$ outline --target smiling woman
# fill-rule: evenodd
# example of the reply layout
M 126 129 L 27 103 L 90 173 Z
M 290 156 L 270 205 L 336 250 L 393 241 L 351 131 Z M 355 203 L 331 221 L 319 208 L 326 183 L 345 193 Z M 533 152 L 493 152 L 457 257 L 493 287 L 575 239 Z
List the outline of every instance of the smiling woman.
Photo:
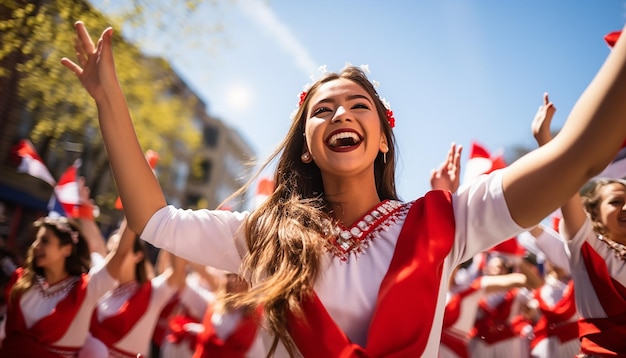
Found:
M 7 289 L 8 309 L 6 319 L 2 323 L 6 335 L 0 343 L 0 356 L 22 356 L 51 358 L 63 356 L 77 356 L 88 339 L 88 331 L 89 319 L 97 298 L 116 285 L 115 279 L 109 275 L 106 269 L 96 268 L 90 270 L 90 260 L 88 244 L 78 223 L 63 217 L 52 217 L 48 216 L 35 221 L 33 225 L 36 230 L 36 237 L 29 250 L 25 264 L 14 272 Z

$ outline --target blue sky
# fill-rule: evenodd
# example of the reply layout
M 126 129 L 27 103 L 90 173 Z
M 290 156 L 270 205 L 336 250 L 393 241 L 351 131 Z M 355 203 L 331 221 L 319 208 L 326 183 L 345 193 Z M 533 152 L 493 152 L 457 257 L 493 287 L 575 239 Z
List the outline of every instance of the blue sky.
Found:
M 239 0 L 228 6 L 201 6 L 191 17 L 208 22 L 218 17 L 225 27 L 219 45 L 211 50 L 189 44 L 194 41 L 194 33 L 181 33 L 178 48 L 159 48 L 156 39 L 151 50 L 169 59 L 174 67 L 208 104 L 209 112 L 237 130 L 251 145 L 261 160 L 267 157 L 286 133 L 301 90 L 322 64 L 330 70 L 340 70 L 347 61 L 355 65 L 369 64 L 372 79 L 380 82 L 379 93 L 389 101 L 396 118 L 395 133 L 399 150 L 397 178 L 398 192 L 402 199 L 410 200 L 422 195 L 429 189 L 430 169 L 438 166 L 453 141 L 466 147 L 462 160 L 466 161 L 471 141 L 479 142 L 492 152 L 507 151 L 514 145 L 535 146 L 530 131 L 530 122 L 542 100 L 542 94 L 547 91 L 558 109 L 552 127 L 560 128 L 577 99 L 601 66 L 609 51 L 602 38 L 606 33 L 623 28 L 626 12 L 625 1 L 605 0 L 558 1 L 554 0 L 502 1 L 491 0 L 358 1 L 339 0 L 287 1 Z

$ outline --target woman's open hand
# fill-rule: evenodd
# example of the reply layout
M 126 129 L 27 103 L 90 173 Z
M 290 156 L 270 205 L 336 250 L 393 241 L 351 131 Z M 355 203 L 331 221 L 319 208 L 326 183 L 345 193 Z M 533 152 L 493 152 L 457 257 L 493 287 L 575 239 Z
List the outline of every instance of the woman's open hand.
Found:
M 94 44 L 83 22 L 77 21 L 75 24 L 77 38 L 75 40 L 74 46 L 76 53 L 76 59 L 77 63 L 65 57 L 61 59 L 61 63 L 67 68 L 74 72 L 90 95 L 98 102 L 106 100 L 106 96 L 107 90 L 113 86 L 117 86 L 117 80 L 111 44 L 113 30 L 109 27 L 104 30 L 97 44 Z

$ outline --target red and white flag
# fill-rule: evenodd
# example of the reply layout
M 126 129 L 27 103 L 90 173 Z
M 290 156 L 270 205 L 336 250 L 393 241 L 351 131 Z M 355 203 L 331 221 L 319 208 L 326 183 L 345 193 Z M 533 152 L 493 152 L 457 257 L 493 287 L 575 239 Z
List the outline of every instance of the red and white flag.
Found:
M 17 169 L 18 172 L 23 172 L 40 179 L 48 183 L 53 187 L 55 184 L 55 180 L 41 158 L 36 151 L 32 143 L 27 139 L 22 139 L 18 144 L 15 152 L 21 159 Z
M 78 169 L 81 165 L 81 160 L 77 159 L 62 175 L 57 184 L 54 188 L 54 192 L 49 204 L 49 210 L 62 216 L 73 217 L 75 212 L 74 208 L 77 207 L 80 201 L 78 183 Z
M 463 183 L 467 183 L 475 179 L 482 174 L 488 174 L 495 170 L 503 168 L 507 166 L 502 155 L 501 154 L 495 155 L 490 154 L 488 150 L 483 146 L 474 141 L 471 144 L 468 161 L 465 165 L 464 170 Z
M 524 256 L 526 253 L 526 249 L 518 241 L 517 237 L 513 237 L 506 240 L 488 250 L 488 252 L 493 253 L 498 253 L 507 255 L 518 256 Z
M 614 31 L 604 36 L 604 39 L 607 44 L 612 49 L 619 38 L 621 34 L 621 31 Z
M 253 204 L 254 208 L 258 207 L 270 196 L 271 196 L 275 189 L 275 185 L 274 180 L 266 177 L 262 177 L 264 178 L 260 178 L 257 184 L 257 188 Z

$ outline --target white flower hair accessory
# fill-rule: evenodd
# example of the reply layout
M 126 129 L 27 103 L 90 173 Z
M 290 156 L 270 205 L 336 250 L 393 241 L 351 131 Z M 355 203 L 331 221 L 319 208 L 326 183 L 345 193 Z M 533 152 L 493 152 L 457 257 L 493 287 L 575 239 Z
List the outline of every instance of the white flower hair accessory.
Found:
M 50 215 L 43 218 L 43 223 L 53 226 L 59 231 L 64 233 L 69 234 L 73 244 L 77 244 L 79 240 L 79 235 L 78 231 L 74 230 L 71 226 L 67 218 L 63 216 L 55 215 Z
M 307 84 L 303 86 L 303 90 L 298 96 L 299 100 L 298 103 L 298 107 L 292 112 L 291 116 L 292 120 L 296 115 L 297 111 L 303 104 L 313 83 L 320 77 L 325 75 L 328 73 L 327 66 L 323 65 L 318 68 L 320 75 L 317 79 L 314 75 L 310 76 L 312 82 Z M 387 120 L 391 128 L 395 128 L 395 118 L 392 110 L 389 103 L 385 98 L 379 97 L 381 101 L 386 109 L 386 114 Z M 371 73 L 369 65 L 365 64 L 358 67 L 362 70 L 362 71 L 369 75 Z M 380 84 L 379 82 L 374 80 L 370 80 L 374 88 L 378 88 Z M 344 69 L 352 66 L 352 64 L 346 62 Z

